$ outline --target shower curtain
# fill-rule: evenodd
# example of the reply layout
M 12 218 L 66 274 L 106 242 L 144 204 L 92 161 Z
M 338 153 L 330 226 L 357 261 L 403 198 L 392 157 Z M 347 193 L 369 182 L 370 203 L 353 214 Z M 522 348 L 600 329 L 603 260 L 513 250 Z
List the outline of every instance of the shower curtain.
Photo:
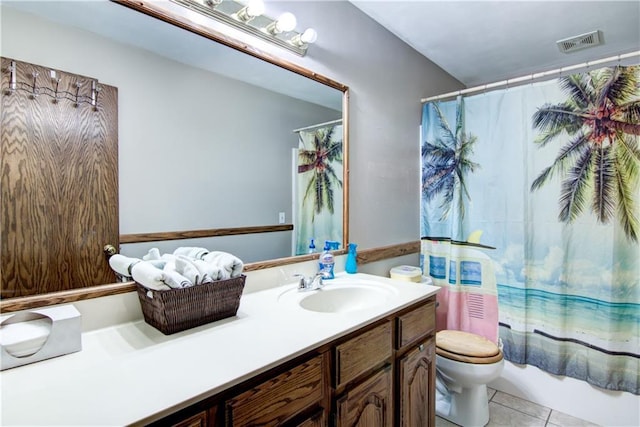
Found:
M 440 313 L 438 321 L 468 331 L 488 317 L 468 302 L 478 295 L 484 297 L 483 310 L 492 311 L 486 300 L 497 295 L 499 334 L 505 358 L 515 363 L 533 365 L 553 374 L 577 378 L 602 388 L 640 394 L 640 66 L 619 66 L 596 69 L 547 81 L 464 97 L 451 101 L 426 103 L 423 108 L 422 137 L 422 187 L 421 220 L 423 270 L 446 292 L 449 314 Z M 461 265 L 474 259 L 451 250 L 455 247 L 472 247 L 490 260 L 491 266 L 475 264 L 465 274 Z M 464 274 L 477 280 L 460 280 Z
M 321 252 L 324 246 L 325 241 L 332 241 L 342 245 L 343 227 L 342 217 L 343 209 L 343 157 L 343 131 L 341 123 L 333 122 L 329 125 L 316 126 L 298 131 L 299 145 L 295 151 L 294 184 L 294 212 L 295 224 L 294 237 L 295 255 L 307 254 L 309 250 L 310 240 L 314 239 L 317 252 Z

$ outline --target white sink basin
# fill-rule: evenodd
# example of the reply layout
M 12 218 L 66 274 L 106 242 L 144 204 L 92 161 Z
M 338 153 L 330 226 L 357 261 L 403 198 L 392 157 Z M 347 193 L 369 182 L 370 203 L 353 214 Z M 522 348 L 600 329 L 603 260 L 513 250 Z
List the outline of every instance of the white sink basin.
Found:
M 296 289 L 291 289 L 280 295 L 279 300 L 284 303 L 297 305 L 306 310 L 323 313 L 345 313 L 372 308 L 385 304 L 398 291 L 381 283 L 360 280 L 356 281 L 345 280 L 327 281 L 322 289 L 310 291 L 300 292 Z

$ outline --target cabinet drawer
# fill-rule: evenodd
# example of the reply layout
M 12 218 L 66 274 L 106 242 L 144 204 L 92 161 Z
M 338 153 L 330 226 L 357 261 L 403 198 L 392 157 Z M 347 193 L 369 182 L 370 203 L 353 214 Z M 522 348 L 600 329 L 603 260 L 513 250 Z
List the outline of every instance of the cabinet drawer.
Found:
M 335 347 L 336 375 L 336 388 L 350 381 L 391 357 L 392 353 L 392 328 L 391 322 L 386 322 Z
M 405 346 L 414 342 L 432 332 L 435 328 L 435 301 L 431 300 L 426 304 L 398 317 L 397 319 L 398 325 L 398 335 L 397 350 Z
M 227 401 L 227 424 L 236 426 L 255 425 L 279 425 L 316 403 L 321 401 L 328 386 L 324 381 L 323 368 L 323 355 L 320 355 L 289 370 Z

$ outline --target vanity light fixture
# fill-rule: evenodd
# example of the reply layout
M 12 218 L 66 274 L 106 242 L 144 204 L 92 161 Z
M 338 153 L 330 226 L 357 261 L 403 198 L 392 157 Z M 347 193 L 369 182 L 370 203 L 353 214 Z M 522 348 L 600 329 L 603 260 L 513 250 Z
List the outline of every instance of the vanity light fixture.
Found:
M 262 0 L 217 0 L 170 0 L 174 3 L 204 15 L 217 21 L 291 51 L 301 56 L 305 55 L 309 45 L 315 42 L 317 38 L 317 32 L 310 28 L 301 33 L 295 30 L 297 23 L 296 16 L 289 12 L 282 13 L 276 20 L 264 15 L 264 4 Z

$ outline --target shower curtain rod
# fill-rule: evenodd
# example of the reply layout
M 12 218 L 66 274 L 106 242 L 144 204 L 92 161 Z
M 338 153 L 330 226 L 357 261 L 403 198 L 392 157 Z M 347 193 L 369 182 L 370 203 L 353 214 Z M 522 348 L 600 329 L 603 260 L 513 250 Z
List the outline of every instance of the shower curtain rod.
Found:
M 640 51 L 636 51 L 605 58 L 556 69 L 505 80 L 451 92 L 444 94 L 421 99 L 421 103 L 457 97 L 459 95 L 464 95 L 476 92 L 480 92 L 505 86 L 511 86 L 515 84 L 520 84 L 531 83 L 556 74 L 561 74 L 565 72 L 609 62 L 618 61 L 636 56 L 640 56 Z
M 342 119 L 338 119 L 336 120 L 330 121 L 314 125 L 301 128 L 293 130 L 292 132 L 295 133 L 306 130 L 309 130 L 329 125 L 342 123 Z

